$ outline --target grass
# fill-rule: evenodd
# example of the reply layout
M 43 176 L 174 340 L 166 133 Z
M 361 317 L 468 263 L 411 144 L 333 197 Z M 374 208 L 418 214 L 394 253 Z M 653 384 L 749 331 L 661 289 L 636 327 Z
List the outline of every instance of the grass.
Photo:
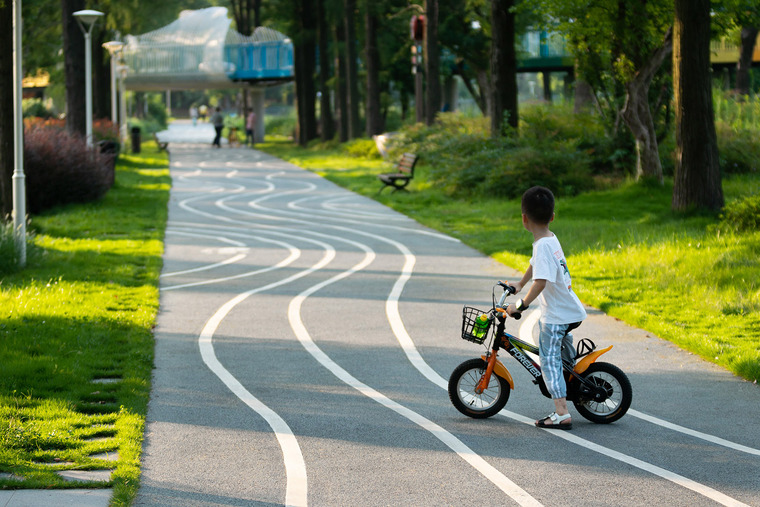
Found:
M 0 470 L 20 479 L 0 478 L 0 488 L 47 488 L 114 487 L 113 505 L 128 505 L 135 496 L 139 480 L 141 448 L 153 361 L 153 328 L 158 308 L 158 277 L 160 270 L 170 182 L 166 156 L 157 152 L 152 143 L 145 143 L 141 155 L 122 156 L 117 166 L 116 184 L 100 202 L 64 207 L 32 218 L 27 269 L 0 276 L 0 461 Z M 65 469 L 113 469 L 111 483 L 65 483 L 54 471 Z M 91 457 L 104 452 L 119 452 L 115 463 Z
M 760 380 L 760 279 L 757 260 L 760 252 L 760 231 L 737 234 L 720 230 L 717 217 L 697 214 L 684 215 L 671 212 L 672 181 L 664 186 L 627 182 L 608 190 L 591 192 L 558 200 L 553 230 L 562 242 L 574 280 L 574 288 L 585 303 L 672 342 L 751 381 Z M 375 175 L 389 168 L 378 161 L 347 157 L 339 150 L 318 147 L 302 149 L 283 141 L 273 141 L 256 147 L 321 175 L 342 186 L 375 199 L 433 228 L 446 233 L 515 269 L 526 270 L 530 258 L 532 238 L 522 227 L 519 200 L 492 199 L 486 196 L 468 200 L 452 198 L 426 185 L 427 169 L 422 158 L 408 193 L 377 192 L 381 185 Z M 731 175 L 723 184 L 727 201 L 760 192 L 760 175 Z

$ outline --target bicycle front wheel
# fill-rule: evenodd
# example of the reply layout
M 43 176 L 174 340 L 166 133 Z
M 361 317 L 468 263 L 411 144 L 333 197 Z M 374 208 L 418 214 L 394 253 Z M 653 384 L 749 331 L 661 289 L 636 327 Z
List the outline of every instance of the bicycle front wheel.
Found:
M 451 402 L 461 413 L 473 418 L 487 418 L 499 412 L 507 403 L 510 392 L 510 386 L 506 380 L 492 373 L 488 387 L 482 392 L 478 394 L 475 390 L 486 370 L 487 364 L 483 359 L 477 358 L 463 362 L 453 371 L 448 384 L 448 391 Z

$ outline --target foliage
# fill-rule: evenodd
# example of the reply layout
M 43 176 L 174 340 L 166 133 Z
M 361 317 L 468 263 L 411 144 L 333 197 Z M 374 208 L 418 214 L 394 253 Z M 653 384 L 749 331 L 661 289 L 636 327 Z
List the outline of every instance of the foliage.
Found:
M 14 225 L 12 221 L 0 223 L 0 279 L 4 276 L 19 271 L 19 253 L 16 242 L 16 237 L 14 233 Z M 27 263 L 35 256 L 36 250 L 34 246 L 33 237 L 32 233 L 27 232 L 26 243 L 26 251 Z
M 521 195 L 524 190 L 536 184 L 546 185 L 559 195 L 573 195 L 594 187 L 593 175 L 617 175 L 623 172 L 625 158 L 606 137 L 599 121 L 591 116 L 571 114 L 568 110 L 538 106 L 524 109 L 519 136 L 496 140 L 490 138 L 487 118 L 465 118 L 455 113 L 443 113 L 436 124 L 431 126 L 415 125 L 404 129 L 402 135 L 392 140 L 392 153 L 407 151 L 417 153 L 425 165 L 429 166 L 429 183 L 453 196 L 490 195 L 511 198 Z
M 341 150 L 352 156 L 372 159 L 381 157 L 376 144 L 373 139 L 355 139 L 340 145 Z
M 0 477 L 0 488 L 71 488 L 54 471 L 65 469 L 114 469 L 111 482 L 91 487 L 114 487 L 113 505 L 128 505 L 136 494 L 139 480 L 141 446 L 148 401 L 153 354 L 152 332 L 158 307 L 158 286 L 169 185 L 166 157 L 144 148 L 142 155 L 125 158 L 118 168 L 115 187 L 101 202 L 71 205 L 33 218 L 33 242 L 38 254 L 28 259 L 26 270 L 0 276 L 0 354 L 0 471 L 22 477 L 21 481 Z M 91 456 L 106 452 L 118 452 L 118 461 L 108 463 Z M 113 378 L 113 383 L 97 384 L 96 379 Z M 60 463 L 55 468 L 45 463 Z
M 114 155 L 101 153 L 88 147 L 83 138 L 56 128 L 30 128 L 24 132 L 24 164 L 26 177 L 27 207 L 29 213 L 35 214 L 55 206 L 76 202 L 86 202 L 100 199 L 108 190 L 113 182 Z
M 729 202 L 724 208 L 720 218 L 719 230 L 737 232 L 754 232 L 760 230 L 760 194 L 754 194 Z
M 54 116 L 53 112 L 46 106 L 43 100 L 36 98 L 31 99 L 23 99 L 22 104 L 23 118 L 34 117 L 46 119 L 51 118 Z

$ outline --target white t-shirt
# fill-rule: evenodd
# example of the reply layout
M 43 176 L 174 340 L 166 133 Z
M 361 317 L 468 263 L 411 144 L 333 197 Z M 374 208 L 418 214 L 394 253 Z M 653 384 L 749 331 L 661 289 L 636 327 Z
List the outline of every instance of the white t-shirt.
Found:
M 543 279 L 548 282 L 539 296 L 540 307 L 543 321 L 548 324 L 570 324 L 584 320 L 587 315 L 579 299 L 572 290 L 571 278 L 562 248 L 556 236 L 551 236 L 539 239 L 533 243 L 533 255 L 530 261 L 533 268 L 533 280 Z

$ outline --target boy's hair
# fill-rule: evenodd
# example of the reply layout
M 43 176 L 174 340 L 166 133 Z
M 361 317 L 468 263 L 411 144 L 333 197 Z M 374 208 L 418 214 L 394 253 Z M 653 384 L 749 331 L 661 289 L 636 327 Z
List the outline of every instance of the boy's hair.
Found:
M 525 191 L 522 197 L 522 211 L 531 221 L 541 224 L 549 224 L 554 213 L 554 207 L 555 203 L 553 193 L 547 188 L 539 186 L 535 186 Z

